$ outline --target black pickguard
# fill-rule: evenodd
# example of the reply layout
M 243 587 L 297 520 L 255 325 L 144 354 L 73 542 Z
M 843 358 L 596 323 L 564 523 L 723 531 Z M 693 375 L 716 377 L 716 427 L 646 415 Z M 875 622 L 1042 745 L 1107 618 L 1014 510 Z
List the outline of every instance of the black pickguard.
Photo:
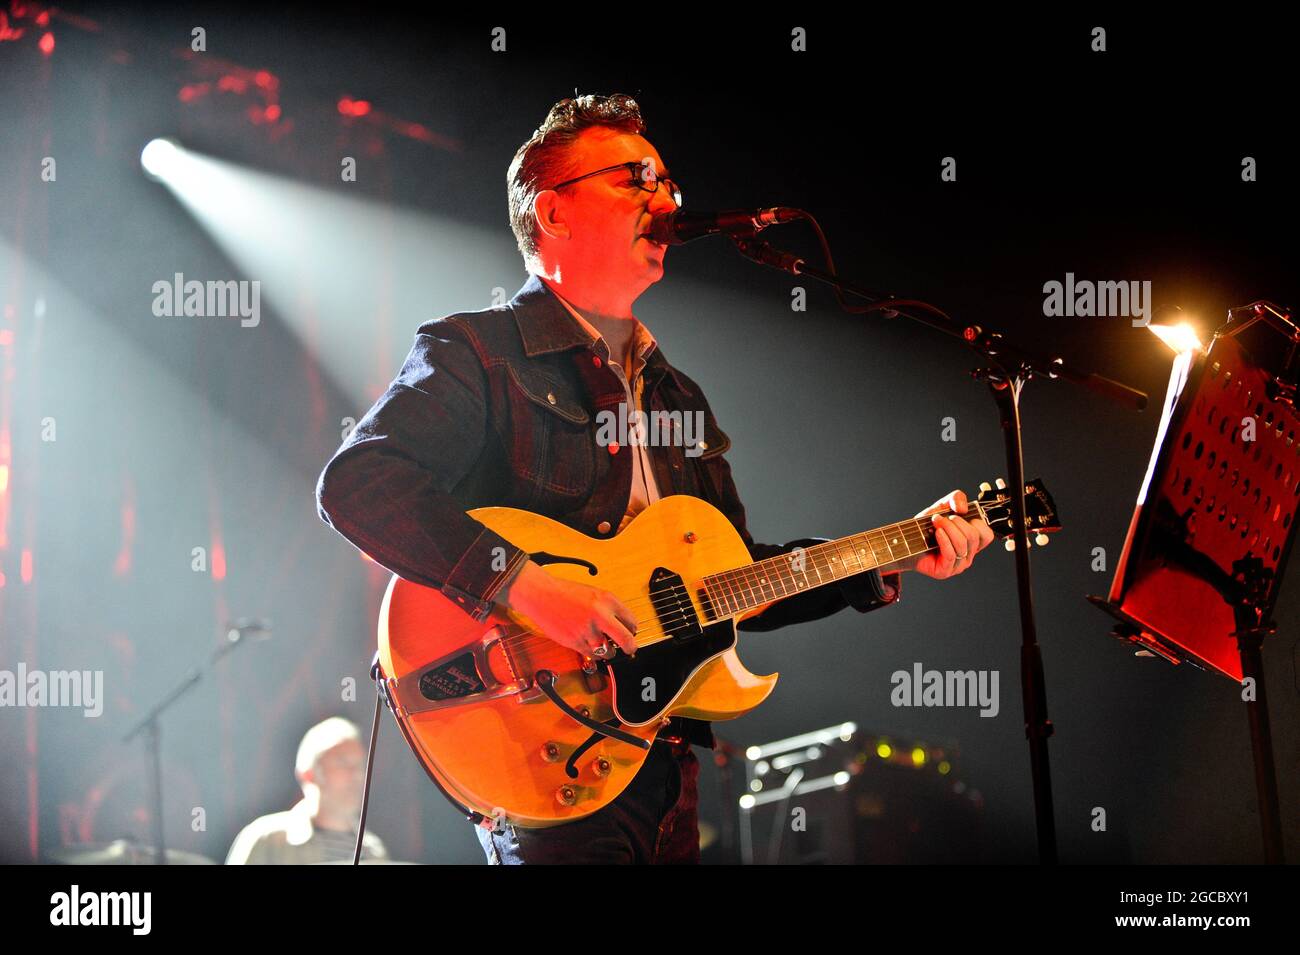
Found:
M 735 644 L 736 634 L 731 620 L 726 620 L 704 627 L 699 636 L 685 643 L 668 640 L 640 649 L 634 659 L 620 653 L 608 666 L 612 676 L 616 712 L 625 724 L 640 725 L 654 719 L 680 690 L 698 667 Z M 653 688 L 653 699 L 644 699 Z M 646 679 L 654 680 L 653 684 L 645 684 Z

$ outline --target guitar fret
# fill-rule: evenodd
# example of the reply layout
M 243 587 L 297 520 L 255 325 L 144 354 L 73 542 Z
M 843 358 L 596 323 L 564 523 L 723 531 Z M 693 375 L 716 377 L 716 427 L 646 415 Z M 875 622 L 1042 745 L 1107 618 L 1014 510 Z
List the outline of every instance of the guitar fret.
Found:
M 896 524 L 885 528 L 886 543 L 889 549 L 892 561 L 901 560 L 911 556 L 910 551 L 907 546 L 905 538 L 900 525 Z M 903 551 L 900 556 L 899 550 Z
M 724 609 L 729 613 L 735 613 L 738 609 L 735 603 L 734 596 L 728 578 L 730 571 L 726 571 L 719 574 L 714 575 L 723 603 Z
M 702 582 L 705 588 L 705 592 L 708 598 L 710 611 L 714 620 L 720 617 L 722 608 L 718 599 L 715 593 L 715 582 L 712 576 L 703 578 Z
M 871 532 L 867 535 L 877 567 L 888 563 L 893 559 L 884 534 L 877 530 Z
M 930 545 L 927 541 L 926 535 L 919 525 L 919 519 L 915 519 L 904 525 L 904 534 L 909 550 L 909 557 L 930 550 Z
M 702 581 L 717 618 L 737 614 L 831 582 L 892 564 L 932 550 L 937 546 L 932 517 L 915 518 L 804 548 L 798 553 L 786 553 L 711 575 Z

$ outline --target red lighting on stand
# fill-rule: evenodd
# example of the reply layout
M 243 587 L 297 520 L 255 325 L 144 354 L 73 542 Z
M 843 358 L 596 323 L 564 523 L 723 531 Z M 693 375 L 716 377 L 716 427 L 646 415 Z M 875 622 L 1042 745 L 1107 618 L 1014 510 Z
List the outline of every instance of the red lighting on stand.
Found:
M 338 110 L 341 115 L 359 117 L 369 114 L 372 108 L 370 102 L 363 100 L 354 100 L 348 97 L 339 98 L 338 105 Z
M 48 32 L 43 34 L 38 42 L 38 47 L 43 54 L 47 57 L 51 55 L 55 47 L 55 40 L 53 34 Z

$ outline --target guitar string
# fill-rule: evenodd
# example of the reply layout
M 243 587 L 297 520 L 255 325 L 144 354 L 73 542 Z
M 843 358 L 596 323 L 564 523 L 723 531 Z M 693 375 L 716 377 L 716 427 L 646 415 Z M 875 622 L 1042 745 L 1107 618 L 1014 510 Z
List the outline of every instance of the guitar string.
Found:
M 515 634 L 509 634 L 501 639 L 503 643 L 507 643 L 511 651 L 521 651 L 548 644 L 557 645 L 570 652 L 579 652 L 558 644 L 554 640 L 537 631 L 521 631 Z M 656 626 L 639 626 L 633 635 L 634 638 L 644 633 L 653 635 L 653 638 L 647 641 L 637 643 L 638 648 L 649 646 L 666 639 L 674 633 L 690 628 L 692 624 L 687 620 L 683 625 L 661 630 L 659 634 L 655 634 Z M 894 558 L 884 563 L 877 562 L 873 567 L 861 567 L 843 576 L 851 576 L 901 560 L 936 549 L 936 545 L 930 545 L 922 550 L 910 553 L 906 557 Z M 719 622 L 723 619 L 728 619 L 745 610 L 766 603 L 771 603 L 794 594 L 782 594 L 778 595 L 774 593 L 771 600 L 762 600 L 752 605 L 739 607 L 723 616 L 717 616 L 713 622 Z M 914 518 L 907 522 L 900 522 L 894 527 L 904 527 L 908 524 L 912 523 L 912 529 L 918 532 L 922 538 L 921 544 L 927 544 L 922 527 L 930 525 L 923 525 L 916 523 L 922 519 Z M 680 607 L 680 598 L 669 597 L 665 600 Z M 757 565 L 749 565 L 745 568 L 737 568 L 737 570 L 747 571 Z M 710 593 L 710 604 L 719 602 Z M 831 574 L 832 581 L 843 579 L 842 577 L 835 577 Z M 736 596 L 734 592 L 727 596 L 729 600 Z M 634 600 L 633 604 L 640 604 L 643 600 Z M 818 585 L 824 584 L 829 581 L 821 580 Z M 956 512 L 948 511 L 940 513 L 948 514 Z M 753 595 L 753 588 L 750 588 L 750 595 Z M 708 575 L 715 578 L 720 575 Z M 795 593 L 806 592 L 796 590 Z M 756 576 L 753 582 L 758 582 Z M 866 534 L 875 533 L 874 532 L 866 532 Z M 852 535 L 856 537 L 865 535 Z M 825 542 L 831 544 L 837 542 Z M 761 584 L 759 592 L 761 593 Z
M 877 566 L 914 556 L 917 552 L 913 551 L 902 557 L 894 556 L 883 527 L 835 541 L 824 542 L 805 549 L 805 553 L 825 548 L 823 552 L 813 556 L 812 569 L 820 574 L 822 570 L 833 571 L 833 563 L 846 552 L 845 543 L 859 564 L 864 560 L 860 555 L 870 550 Z M 725 598 L 733 595 L 720 588 L 730 584 L 741 584 L 752 590 L 772 587 L 786 579 L 778 575 L 791 562 L 780 559 L 791 555 L 785 553 L 737 568 L 708 575 L 700 580 L 714 580 L 718 585 L 717 595 Z M 648 604 L 660 609 L 655 603 L 656 597 L 648 595 L 635 598 L 625 604 L 630 609 L 644 609 Z M 900 522 L 889 526 L 902 528 L 902 536 L 910 551 L 912 544 L 906 539 L 909 530 L 924 534 L 921 525 Z M 872 546 L 868 548 L 854 547 L 851 543 L 856 537 L 865 537 Z M 772 572 L 762 576 L 763 565 L 770 561 L 776 561 L 771 566 Z M 860 573 L 875 568 L 862 566 L 850 571 L 850 575 Z M 789 594 L 774 594 L 773 601 L 804 591 L 796 590 Z M 882 552 L 890 556 L 882 562 L 876 555 Z M 669 596 L 662 602 L 671 604 L 675 598 Z M 806 577 L 809 571 L 796 571 Z M 873 542 L 870 535 L 878 535 L 878 539 Z M 847 566 L 850 562 L 844 558 L 841 563 Z M 826 582 L 819 578 L 818 584 Z
M 788 579 L 779 575 L 785 568 L 778 558 L 768 558 L 779 562 L 772 569 L 778 572 L 761 576 L 758 569 L 764 561 L 701 578 L 701 584 L 710 579 L 715 581 L 715 589 L 704 588 L 711 604 L 724 604 L 736 601 L 737 594 L 743 599 L 747 590 L 750 597 L 757 593 L 763 598 L 758 603 L 769 603 L 805 592 L 811 588 L 859 574 L 913 556 L 924 551 L 913 551 L 905 529 L 903 534 L 904 542 L 908 547 L 909 553 L 901 557 L 893 555 L 888 543 L 884 543 L 884 549 L 890 552 L 889 560 L 880 560 L 872 547 L 871 565 L 867 566 L 866 549 L 859 548 L 851 552 L 859 567 L 853 568 L 850 560 L 843 557 L 845 552 L 843 547 L 830 548 L 834 541 L 825 543 L 826 552 L 813 557 L 812 570 L 818 574 L 818 580 L 809 587 L 801 589 L 797 586 L 792 591 L 777 593 L 778 588 L 784 590 L 789 584 L 785 581 L 796 582 L 792 574 Z M 635 598 L 624 604 L 630 609 L 645 609 L 647 603 L 657 613 L 666 609 L 670 611 L 682 605 L 680 595 L 670 592 L 661 596 L 646 596 Z M 846 574 L 836 575 L 834 565 L 837 560 L 842 567 L 851 568 Z M 921 545 L 927 545 L 919 525 L 910 529 L 921 538 Z M 723 588 L 724 584 L 739 584 L 729 593 Z M 809 571 L 799 571 L 807 580 L 809 576 Z M 724 581 L 720 579 L 724 575 L 732 575 L 730 580 Z M 746 607 L 736 607 L 735 613 L 750 608 Z M 739 573 L 745 577 L 735 577 Z M 770 598 L 767 591 L 771 591 Z
M 578 652 L 570 647 L 566 647 L 537 630 L 520 630 L 519 633 L 508 634 L 500 640 L 512 652 L 521 652 L 541 646 L 557 646 L 568 652 Z M 681 625 L 673 625 L 666 629 L 661 629 L 654 626 L 639 626 L 632 638 L 637 638 L 644 634 L 649 635 L 650 639 L 638 639 L 636 648 L 648 647 L 668 639 L 673 634 L 692 628 L 693 624 L 685 618 Z M 711 621 L 706 621 L 710 624 L 726 620 L 747 609 L 766 603 L 773 603 L 793 594 L 776 595 L 770 600 L 762 600 L 758 603 L 738 608 L 721 616 L 716 617 Z M 865 568 L 844 575 L 847 577 L 851 577 L 858 573 L 864 573 L 869 570 L 884 566 L 876 563 L 875 567 Z M 844 577 L 833 577 L 823 583 L 838 581 Z M 898 557 L 898 560 L 906 560 L 906 557 Z M 717 603 L 712 598 L 709 603 Z M 676 600 L 677 605 L 680 605 L 680 600 Z
M 501 643 L 506 644 L 511 651 L 522 651 L 549 644 L 560 647 L 567 651 L 576 653 L 577 651 L 557 643 L 553 639 L 538 631 L 522 631 L 501 637 Z M 644 633 L 653 634 L 656 629 L 660 629 L 660 633 L 647 642 L 637 642 L 638 648 L 652 645 L 668 638 L 673 634 L 690 628 L 692 624 L 688 619 L 680 626 L 676 626 L 666 629 L 657 628 L 653 626 L 639 626 L 633 635 L 634 639 Z M 904 557 L 892 559 L 885 563 L 877 562 L 871 567 L 863 566 L 844 575 L 848 577 L 874 569 L 936 549 L 938 543 L 925 547 L 922 551 L 911 552 Z M 891 528 L 904 528 L 904 542 L 907 543 L 906 536 L 906 531 L 909 527 L 913 530 L 919 532 L 924 544 L 928 543 L 925 538 L 924 528 L 932 525 L 932 521 L 924 525 L 917 522 L 923 519 L 918 517 L 906 520 L 893 525 L 886 525 Z M 725 574 L 733 574 L 739 572 L 752 575 L 749 583 L 758 584 L 760 596 L 763 584 L 759 583 L 757 572 L 753 570 L 760 562 L 711 575 L 707 578 L 718 578 Z M 739 607 L 735 610 L 721 616 L 717 616 L 710 623 L 720 622 L 724 619 L 729 619 L 739 613 L 765 603 L 771 603 L 795 594 L 784 594 L 778 595 L 774 594 L 771 600 L 761 600 L 757 603 L 750 606 Z M 868 537 L 873 534 L 879 534 L 881 538 L 885 538 L 884 528 L 879 528 L 835 541 L 824 542 L 814 546 L 827 548 L 842 541 L 850 540 L 854 537 Z M 634 606 L 641 606 L 648 602 L 655 607 L 656 612 L 661 608 L 656 603 L 655 598 L 644 597 L 635 599 L 628 605 L 630 610 Z M 663 602 L 681 606 L 680 598 L 669 596 Z M 975 504 L 981 519 L 988 521 L 982 506 Z M 710 604 L 717 604 L 717 598 L 706 589 L 706 594 L 710 599 Z M 935 512 L 944 516 L 957 513 L 950 509 L 943 512 Z M 736 593 L 722 595 L 726 599 L 734 598 Z M 832 581 L 837 581 L 844 578 L 834 576 L 832 572 Z M 841 548 L 835 547 L 837 555 L 843 552 Z M 818 586 L 823 585 L 829 581 L 819 580 Z M 753 596 L 754 588 L 749 587 L 750 595 Z M 795 593 L 808 592 L 796 590 Z M 909 552 L 912 546 L 908 543 Z M 933 518 L 933 514 L 925 517 Z M 863 562 L 859 556 L 859 563 Z M 803 572 L 806 578 L 807 573 Z

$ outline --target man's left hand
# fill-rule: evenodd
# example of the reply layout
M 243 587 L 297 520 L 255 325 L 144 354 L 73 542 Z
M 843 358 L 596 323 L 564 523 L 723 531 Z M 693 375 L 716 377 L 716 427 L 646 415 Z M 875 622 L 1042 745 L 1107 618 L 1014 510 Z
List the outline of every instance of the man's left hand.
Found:
M 935 579 L 944 579 L 965 572 L 971 565 L 976 554 L 994 540 L 995 535 L 984 520 L 977 518 L 970 520 L 960 516 L 968 512 L 967 497 L 963 491 L 957 490 L 916 515 L 918 517 L 934 514 L 933 522 L 938 550 L 916 556 L 898 565 L 898 570 L 913 570 Z M 955 515 L 943 516 L 949 510 L 956 511 Z

